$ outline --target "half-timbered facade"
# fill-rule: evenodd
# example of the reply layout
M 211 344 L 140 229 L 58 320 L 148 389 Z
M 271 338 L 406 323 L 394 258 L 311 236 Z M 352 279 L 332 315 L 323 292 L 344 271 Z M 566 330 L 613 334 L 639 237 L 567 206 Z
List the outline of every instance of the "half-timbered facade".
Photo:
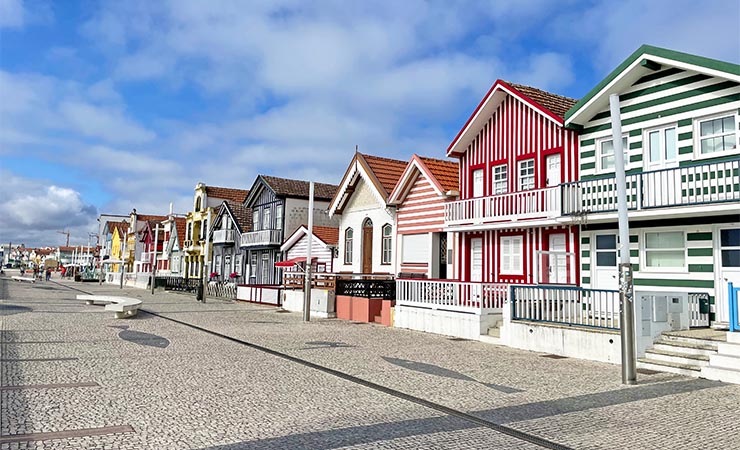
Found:
M 580 130 L 580 176 L 578 182 L 563 187 L 564 214 L 576 223 L 582 223 L 582 257 L 580 265 L 583 287 L 616 289 L 618 285 L 617 258 L 618 251 L 617 208 L 613 145 L 609 99 L 613 93 L 619 96 L 625 162 L 630 228 L 629 249 L 634 272 L 635 292 L 672 292 L 687 295 L 692 309 L 691 326 L 728 326 L 727 282 L 740 283 L 740 66 L 733 64 L 650 46 L 642 46 L 602 81 L 566 114 L 566 125 Z M 694 300 L 709 295 L 712 313 L 706 314 Z
M 453 250 L 452 243 L 444 229 L 444 215 L 445 203 L 456 199 L 458 195 L 458 163 L 454 161 L 434 159 L 413 155 L 398 183 L 390 195 L 388 203 L 396 206 L 396 266 L 400 276 L 415 276 L 419 275 L 429 278 L 451 278 L 453 274 L 451 255 Z
M 389 197 L 407 166 L 407 162 L 393 159 L 362 154 L 358 152 L 353 158 L 329 207 L 329 215 L 340 217 L 339 256 L 335 271 L 340 272 L 362 274 L 396 274 L 395 243 L 395 206 L 387 204 Z
M 577 268 L 579 235 L 577 226 L 562 226 L 559 220 L 561 213 L 561 184 L 575 181 L 578 175 L 577 156 L 577 134 L 563 126 L 563 115 L 576 101 L 531 87 L 497 80 L 448 148 L 447 156 L 459 158 L 460 200 L 445 204 L 445 228 L 457 241 L 456 278 L 465 281 L 490 283 L 575 284 L 579 282 Z
M 282 270 L 274 265 L 282 260 L 282 253 L 279 248 L 283 242 L 285 230 L 294 230 L 308 220 L 309 182 L 262 175 L 258 175 L 244 204 L 251 214 L 252 230 L 242 233 L 240 243 L 245 260 L 248 285 L 273 285 L 280 284 L 282 279 Z M 326 212 L 329 202 L 337 190 L 337 186 L 323 183 L 314 183 L 314 209 L 313 213 L 314 223 L 318 226 L 336 226 L 336 219 L 331 219 Z

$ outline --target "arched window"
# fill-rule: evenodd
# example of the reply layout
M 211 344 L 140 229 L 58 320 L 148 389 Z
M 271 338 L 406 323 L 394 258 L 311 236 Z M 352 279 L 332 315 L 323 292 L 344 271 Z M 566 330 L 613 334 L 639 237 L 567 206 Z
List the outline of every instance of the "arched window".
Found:
M 382 257 L 381 264 L 391 264 L 392 252 L 392 227 L 389 223 L 382 226 Z
M 372 228 L 373 226 L 372 220 L 370 218 L 366 218 L 363 223 L 363 228 Z
M 201 198 L 199 195 L 196 199 L 195 207 L 195 211 L 197 212 L 201 210 Z
M 344 245 L 344 264 L 352 264 L 353 252 L 353 232 L 352 228 L 348 228 L 345 230 Z

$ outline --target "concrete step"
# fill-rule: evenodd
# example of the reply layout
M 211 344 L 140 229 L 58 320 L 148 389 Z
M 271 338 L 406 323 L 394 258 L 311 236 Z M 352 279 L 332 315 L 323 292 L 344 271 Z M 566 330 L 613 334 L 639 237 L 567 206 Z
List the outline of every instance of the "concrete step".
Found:
M 709 364 L 709 360 L 713 356 L 697 354 L 689 354 L 681 352 L 656 349 L 648 349 L 645 354 L 646 359 L 669 362 L 678 364 L 693 365 L 701 367 Z
M 637 358 L 637 368 L 640 368 L 683 375 L 693 377 L 699 377 L 702 369 L 701 367 L 693 365 L 682 364 L 665 361 L 661 361 L 645 358 Z
M 721 354 L 717 354 L 709 357 L 709 366 L 714 367 L 726 368 L 736 370 L 740 370 L 740 356 L 727 355 Z
M 740 344 L 740 332 L 728 332 L 727 335 L 727 342 L 730 343 Z
M 488 328 L 487 335 L 493 337 L 500 338 L 500 335 L 501 329 L 497 327 L 490 327 L 492 328 Z
M 688 354 L 707 355 L 711 355 L 717 353 L 717 343 L 709 341 L 703 341 L 707 343 L 695 343 L 673 340 L 667 340 L 662 337 L 656 341 L 653 348 L 659 350 L 676 352 L 680 352 Z
M 717 353 L 719 354 L 736 356 L 740 356 L 740 344 L 730 343 L 718 343 Z
M 715 344 L 718 342 L 722 342 L 712 339 L 706 339 L 691 337 L 663 333 L 660 338 L 661 340 L 670 341 L 689 344 L 702 345 Z
M 701 377 L 711 380 L 715 380 L 730 383 L 736 384 L 740 384 L 740 370 L 718 367 L 708 366 L 702 368 L 701 373 Z

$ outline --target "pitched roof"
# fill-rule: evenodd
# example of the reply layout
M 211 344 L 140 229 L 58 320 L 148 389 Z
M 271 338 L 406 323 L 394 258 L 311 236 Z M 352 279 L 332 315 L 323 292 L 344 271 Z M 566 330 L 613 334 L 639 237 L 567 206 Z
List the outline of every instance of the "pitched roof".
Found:
M 425 157 L 419 157 L 419 158 L 429 170 L 445 191 L 457 191 L 459 188 L 459 165 L 457 161 L 444 160 Z
M 175 228 L 177 235 L 179 248 L 182 249 L 184 244 L 184 240 L 186 232 L 186 219 L 182 217 L 174 217 Z
M 208 196 L 213 198 L 225 200 L 229 200 L 234 202 L 243 203 L 246 199 L 249 193 L 249 190 L 230 188 L 211 186 L 206 186 L 205 191 Z
M 392 192 L 401 176 L 406 168 L 407 162 L 388 158 L 371 155 L 361 154 L 385 191 L 386 196 Z
M 576 99 L 571 98 L 548 92 L 534 87 L 508 82 L 505 83 L 507 84 L 531 100 L 546 108 L 560 118 L 564 118 L 566 112 L 577 103 Z
M 264 175 L 259 175 L 264 181 L 278 196 L 289 197 L 308 198 L 309 194 L 309 181 L 296 180 Z M 336 185 L 314 182 L 314 199 L 331 200 L 338 188 Z
M 243 204 L 227 200 L 225 203 L 227 206 L 239 228 L 242 232 L 246 232 L 251 231 L 252 227 L 252 211 L 250 208 L 246 208 Z
M 320 239 L 325 243 L 332 246 L 336 246 L 338 244 L 339 232 L 339 228 L 319 226 L 313 226 L 313 234 Z
M 154 221 L 161 222 L 167 220 L 168 218 L 167 216 L 151 215 L 137 214 L 136 219 L 137 217 L 137 221 L 146 221 L 150 222 Z

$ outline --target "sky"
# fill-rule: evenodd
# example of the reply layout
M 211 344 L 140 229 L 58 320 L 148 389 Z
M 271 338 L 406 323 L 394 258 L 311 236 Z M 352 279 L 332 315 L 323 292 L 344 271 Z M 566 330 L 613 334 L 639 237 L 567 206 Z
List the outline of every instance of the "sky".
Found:
M 127 214 L 135 207 L 139 213 L 166 214 L 171 201 L 179 214 L 190 210 L 196 183 L 248 189 L 258 173 L 338 184 L 355 151 L 406 160 L 413 154 L 443 158 L 445 149 L 496 78 L 526 84 L 578 99 L 642 44 L 650 44 L 736 63 L 740 62 L 740 2 L 719 0 L 588 1 L 512 0 L 473 1 L 369 1 L 237 0 L 84 1 L 0 0 L 0 242 L 24 243 L 28 246 L 64 244 L 65 237 L 58 230 L 70 230 L 72 244 L 86 244 L 100 214 Z

